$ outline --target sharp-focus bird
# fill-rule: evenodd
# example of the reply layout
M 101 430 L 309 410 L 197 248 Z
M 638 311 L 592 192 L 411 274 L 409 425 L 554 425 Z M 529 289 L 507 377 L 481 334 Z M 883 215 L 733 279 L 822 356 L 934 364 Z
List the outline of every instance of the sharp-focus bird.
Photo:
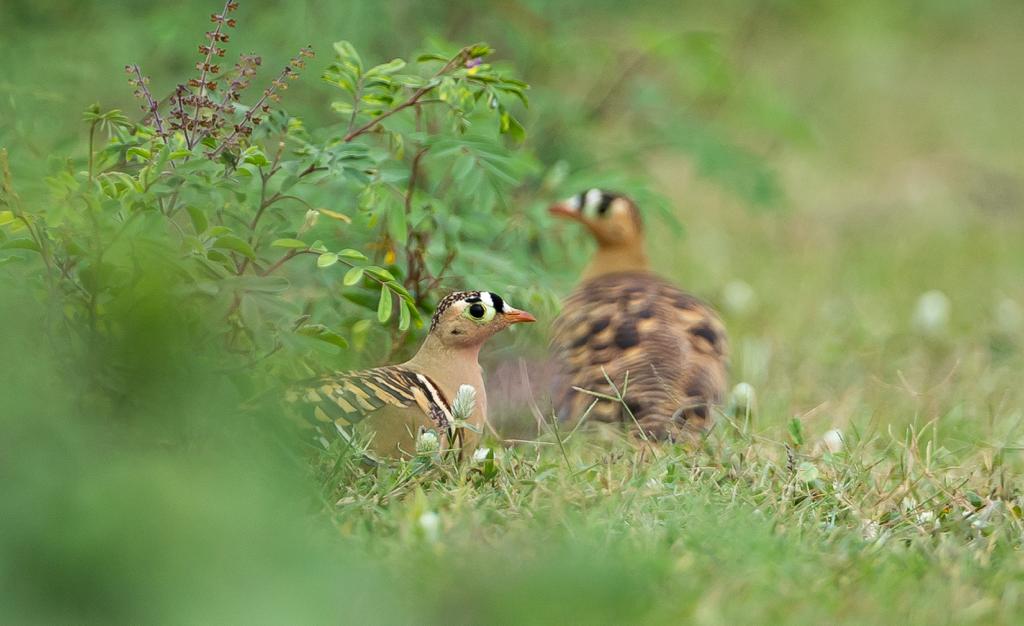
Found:
M 579 419 L 597 398 L 578 389 L 617 397 L 625 389 L 623 402 L 599 400 L 587 418 L 607 422 L 638 423 L 645 433 L 660 439 L 689 438 L 711 427 L 711 407 L 721 401 L 726 386 L 727 337 L 722 322 L 712 308 L 652 272 L 644 248 L 643 226 L 638 208 L 628 197 L 594 188 L 550 207 L 551 214 L 576 221 L 587 227 L 597 243 L 597 250 L 584 271 L 579 285 L 565 301 L 562 312 L 553 325 L 552 352 L 557 373 L 553 381 L 552 399 L 560 419 Z
M 453 420 L 452 403 L 461 385 L 471 385 L 475 391 L 475 406 L 467 421 L 479 432 L 487 420 L 487 401 L 478 354 L 487 339 L 513 324 L 536 321 L 532 314 L 512 307 L 496 294 L 490 292 L 464 291 L 449 294 L 439 302 L 427 336 L 415 356 L 405 363 L 361 371 L 332 373 L 295 387 L 288 394 L 288 400 L 303 406 L 312 422 L 338 429 L 345 436 L 354 431 L 368 433 L 371 438 L 368 451 L 377 456 L 395 458 L 412 454 L 421 428 L 447 434 Z M 462 451 L 473 451 L 479 439 L 479 433 L 463 432 Z

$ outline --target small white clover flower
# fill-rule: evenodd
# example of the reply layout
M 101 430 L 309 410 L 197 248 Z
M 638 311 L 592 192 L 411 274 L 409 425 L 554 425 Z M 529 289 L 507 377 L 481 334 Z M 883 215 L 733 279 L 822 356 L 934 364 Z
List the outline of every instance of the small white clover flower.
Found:
M 951 303 L 946 294 L 938 290 L 932 290 L 922 294 L 918 299 L 912 319 L 912 324 L 918 331 L 928 335 L 940 335 L 947 329 L 950 319 Z
M 733 387 L 729 397 L 730 401 L 729 404 L 732 410 L 733 415 L 739 416 L 743 416 L 754 413 L 756 408 L 756 392 L 753 386 L 745 382 L 740 382 Z
M 453 417 L 457 420 L 468 420 L 475 408 L 476 396 L 476 391 L 474 387 L 467 384 L 462 384 L 459 389 L 452 404 L 452 409 Z
M 729 282 L 724 286 L 722 294 L 722 300 L 724 308 L 729 312 L 738 315 L 743 315 L 750 312 L 756 304 L 756 294 L 752 287 L 744 281 L 736 279 Z
M 424 430 L 418 435 L 415 446 L 416 454 L 420 456 L 430 456 L 438 452 L 440 448 L 440 441 L 437 433 L 432 430 Z
M 837 429 L 832 429 L 823 434 L 822 441 L 828 451 L 834 453 L 840 452 L 844 448 L 845 442 L 844 436 L 841 430 Z
M 418 524 L 424 535 L 430 542 L 435 542 L 439 539 L 441 520 L 439 515 L 432 511 L 426 511 L 419 516 Z

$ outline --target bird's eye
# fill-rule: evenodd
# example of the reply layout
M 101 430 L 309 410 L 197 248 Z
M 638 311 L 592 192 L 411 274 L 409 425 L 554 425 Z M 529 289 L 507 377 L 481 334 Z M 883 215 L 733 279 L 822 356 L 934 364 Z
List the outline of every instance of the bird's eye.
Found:
M 599 204 L 597 209 L 598 215 L 602 216 L 606 215 L 614 198 L 610 195 L 606 194 L 602 194 Z
M 471 316 L 478 319 L 483 317 L 485 313 L 485 307 L 481 304 L 477 303 L 473 304 L 469 307 L 469 312 Z

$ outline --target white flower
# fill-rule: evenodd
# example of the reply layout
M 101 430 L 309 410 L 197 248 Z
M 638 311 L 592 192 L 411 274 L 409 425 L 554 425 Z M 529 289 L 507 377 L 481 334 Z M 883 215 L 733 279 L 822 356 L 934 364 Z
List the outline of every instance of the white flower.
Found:
M 491 451 L 489 448 L 477 448 L 473 454 L 472 461 L 475 463 L 482 463 L 486 461 L 488 456 Z
M 1002 298 L 996 306 L 995 315 L 995 322 L 997 327 L 1001 332 L 1012 335 L 1024 328 L 1024 312 L 1018 304 L 1013 300 L 1009 298 Z
M 837 453 L 843 449 L 845 442 L 842 431 L 838 429 L 831 429 L 823 435 L 822 440 L 826 448 L 833 453 Z
M 756 295 L 753 289 L 748 283 L 738 279 L 728 282 L 723 289 L 723 305 L 726 310 L 737 315 L 742 315 L 752 310 L 756 303 Z
M 951 304 L 949 298 L 940 290 L 931 290 L 921 295 L 917 302 L 912 320 L 913 325 L 918 331 L 931 335 L 938 335 L 945 331 L 949 323 Z
M 418 436 L 415 444 L 416 454 L 422 456 L 429 456 L 437 452 L 440 447 L 440 442 L 437 433 L 433 430 L 422 430 Z
M 431 542 L 435 542 L 439 539 L 441 519 L 439 515 L 432 511 L 426 511 L 419 516 L 418 523 L 426 538 Z
M 753 386 L 745 382 L 740 382 L 734 386 L 730 394 L 730 406 L 734 415 L 739 416 L 745 416 L 755 412 L 756 404 L 756 392 Z
M 877 540 L 881 533 L 881 525 L 872 520 L 868 520 L 862 524 L 862 533 L 865 540 L 872 541 Z
M 475 407 L 476 391 L 474 387 L 467 384 L 462 384 L 459 389 L 452 404 L 452 411 L 453 417 L 457 420 L 467 420 L 473 412 Z

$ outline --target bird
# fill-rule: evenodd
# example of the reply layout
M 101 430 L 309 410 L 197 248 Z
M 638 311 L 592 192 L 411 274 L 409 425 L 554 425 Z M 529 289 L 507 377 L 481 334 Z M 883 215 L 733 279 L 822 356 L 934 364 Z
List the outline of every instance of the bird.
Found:
M 487 419 L 487 399 L 478 358 L 481 347 L 489 338 L 513 324 L 535 322 L 536 318 L 528 312 L 514 308 L 496 293 L 485 291 L 457 291 L 449 294 L 439 301 L 426 336 L 416 354 L 406 362 L 359 371 L 333 372 L 292 386 L 285 396 L 289 404 L 301 407 L 306 422 L 332 429 L 349 441 L 354 433 L 362 433 L 370 439 L 365 452 L 370 462 L 414 456 L 418 435 L 428 431 L 450 435 L 454 420 L 452 403 L 462 386 L 468 385 L 473 388 L 475 403 L 467 421 L 473 430 L 460 429 L 461 452 L 473 452 L 479 440 L 479 434 Z
M 723 323 L 711 307 L 653 272 L 644 248 L 644 230 L 640 212 L 634 201 L 625 195 L 593 188 L 549 207 L 550 215 L 581 223 L 595 239 L 598 247 L 583 271 L 579 283 L 563 303 L 561 314 L 553 321 L 550 348 L 554 369 L 551 398 L 557 418 L 577 421 L 589 410 L 587 419 L 637 426 L 643 436 L 661 440 L 697 440 L 711 428 L 713 407 L 722 401 L 727 381 L 728 339 Z

